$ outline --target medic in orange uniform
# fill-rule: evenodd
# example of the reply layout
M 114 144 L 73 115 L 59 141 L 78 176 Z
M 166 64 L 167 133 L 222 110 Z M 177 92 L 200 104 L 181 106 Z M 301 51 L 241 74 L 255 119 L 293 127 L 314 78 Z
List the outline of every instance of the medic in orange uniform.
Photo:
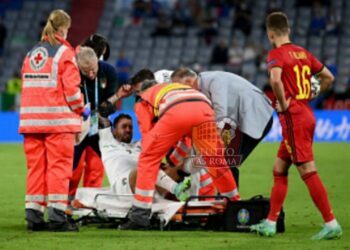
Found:
M 128 222 L 120 226 L 121 230 L 135 229 L 133 230 L 148 228 L 150 224 L 151 209 L 156 180 L 162 158 L 166 156 L 171 147 L 176 144 L 179 140 L 185 136 L 191 136 L 196 151 L 202 156 L 206 163 L 210 174 L 213 178 L 214 184 L 222 195 L 227 196 L 234 200 L 240 199 L 234 178 L 224 158 L 224 147 L 217 131 L 214 112 L 211 107 L 210 101 L 201 93 L 185 85 L 179 84 L 158 84 L 154 81 L 147 81 L 142 83 L 140 98 L 139 102 L 135 105 L 135 110 L 142 135 L 142 151 L 139 158 L 137 171 L 138 171 L 133 205 Z
M 83 106 L 83 97 L 79 88 L 80 76 L 75 60 L 75 51 L 65 39 L 67 35 L 71 20 L 68 14 L 61 10 L 54 10 L 50 15 L 43 31 L 42 40 L 27 55 L 24 61 L 22 71 L 22 92 L 19 133 L 24 134 L 24 150 L 26 155 L 28 172 L 27 176 L 26 205 L 26 219 L 28 223 L 28 230 L 37 231 L 49 230 L 54 231 L 77 231 L 77 227 L 67 221 L 65 211 L 67 207 L 68 191 L 68 186 L 72 171 L 73 155 L 75 134 L 81 131 L 81 115 L 87 117 L 90 111 Z M 47 206 L 49 223 L 44 222 L 44 211 Z

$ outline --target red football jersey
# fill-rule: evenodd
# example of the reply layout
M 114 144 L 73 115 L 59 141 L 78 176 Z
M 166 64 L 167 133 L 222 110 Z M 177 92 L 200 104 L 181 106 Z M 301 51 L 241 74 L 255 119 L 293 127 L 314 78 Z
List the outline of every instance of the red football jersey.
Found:
M 302 47 L 296 45 L 291 43 L 288 43 L 283 45 L 278 48 L 272 49 L 269 53 L 267 60 L 268 69 L 269 71 L 274 67 L 278 67 L 282 68 L 282 72 L 281 79 L 282 80 L 285 92 L 285 96 L 287 99 L 291 97 L 297 100 L 304 101 L 308 101 L 311 97 L 311 88 L 310 84 L 311 80 L 311 76 L 316 74 L 320 72 L 323 68 L 323 64 L 316 59 L 311 53 Z

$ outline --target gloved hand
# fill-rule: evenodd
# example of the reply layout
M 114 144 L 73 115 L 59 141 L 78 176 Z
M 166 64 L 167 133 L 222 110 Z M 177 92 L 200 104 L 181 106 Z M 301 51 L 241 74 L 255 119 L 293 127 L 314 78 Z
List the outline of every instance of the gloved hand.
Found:
M 90 108 L 85 108 L 82 114 L 84 122 L 86 120 L 87 120 L 91 113 L 91 112 Z
M 101 104 L 98 109 L 100 116 L 105 117 L 103 118 L 107 118 L 109 115 L 114 113 L 115 111 L 115 107 L 111 102 L 107 101 L 106 101 L 102 103 Z

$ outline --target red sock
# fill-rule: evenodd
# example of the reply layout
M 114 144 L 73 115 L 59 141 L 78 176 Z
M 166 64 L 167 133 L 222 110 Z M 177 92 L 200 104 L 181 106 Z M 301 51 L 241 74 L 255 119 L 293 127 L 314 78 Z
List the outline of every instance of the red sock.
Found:
M 274 174 L 274 185 L 272 188 L 270 200 L 270 210 L 267 218 L 272 221 L 277 221 L 277 219 L 287 194 L 288 186 L 288 177 L 286 174 L 280 173 L 274 171 L 273 176 Z
M 302 178 L 307 186 L 314 203 L 317 207 L 318 209 L 321 213 L 323 218 L 326 223 L 334 219 L 335 217 L 331 208 L 327 192 L 323 184 L 316 171 L 313 171 L 302 176 Z

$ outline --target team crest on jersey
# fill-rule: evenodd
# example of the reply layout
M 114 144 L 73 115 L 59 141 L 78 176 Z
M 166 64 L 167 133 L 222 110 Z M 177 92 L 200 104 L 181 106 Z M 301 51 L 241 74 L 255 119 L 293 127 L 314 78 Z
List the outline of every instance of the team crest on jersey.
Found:
M 46 48 L 42 47 L 38 47 L 31 53 L 30 62 L 30 66 L 32 70 L 38 71 L 42 69 L 45 65 L 48 59 L 48 52 Z
M 103 78 L 104 79 L 101 79 L 100 85 L 102 89 L 105 89 L 107 86 L 107 79 Z

